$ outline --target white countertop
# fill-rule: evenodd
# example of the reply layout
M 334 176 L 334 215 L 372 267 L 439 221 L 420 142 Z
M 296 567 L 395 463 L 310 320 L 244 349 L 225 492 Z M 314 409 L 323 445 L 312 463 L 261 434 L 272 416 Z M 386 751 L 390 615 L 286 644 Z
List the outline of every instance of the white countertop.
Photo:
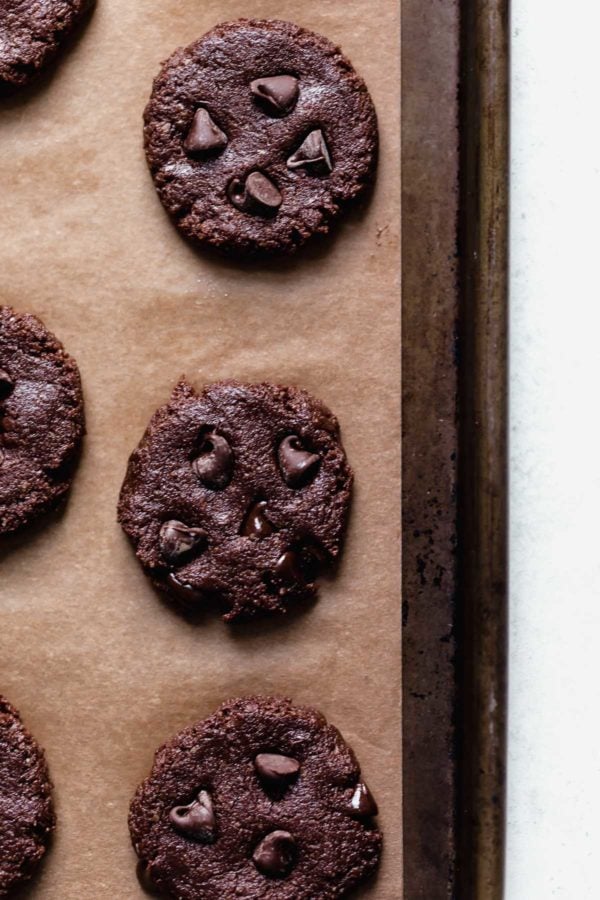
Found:
M 600 298 L 598 268 L 600 257 L 600 11 L 588 0 L 575 0 L 567 6 L 545 0 L 513 0 L 512 23 L 513 42 L 511 275 L 511 590 L 507 877 L 506 900 L 600 899 L 600 564 Z

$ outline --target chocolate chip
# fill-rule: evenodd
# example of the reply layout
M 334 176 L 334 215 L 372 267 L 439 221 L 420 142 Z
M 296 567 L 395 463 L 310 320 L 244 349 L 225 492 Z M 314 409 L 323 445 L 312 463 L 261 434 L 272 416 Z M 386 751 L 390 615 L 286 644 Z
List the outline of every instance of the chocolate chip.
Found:
M 191 154 L 208 154 L 224 148 L 228 142 L 227 136 L 215 123 L 206 109 L 200 107 L 196 112 L 190 129 L 184 142 L 184 149 Z
M 266 836 L 256 848 L 252 857 L 257 869 L 267 877 L 284 877 L 289 874 L 294 865 L 296 856 L 296 843 L 291 833 L 281 830 L 275 830 Z
M 278 455 L 279 464 L 285 481 L 288 486 L 295 488 L 302 486 L 315 477 L 320 464 L 320 457 L 304 448 L 299 437 L 294 434 L 285 438 L 279 446 Z
M 184 605 L 195 607 L 206 599 L 204 593 L 181 581 L 171 572 L 166 579 L 166 585 L 171 593 L 177 597 Z
M 237 177 L 230 182 L 228 189 L 228 196 L 234 206 L 242 211 L 263 216 L 273 215 L 281 205 L 283 199 L 281 193 L 271 180 L 260 172 L 254 171 L 247 176 L 245 183 Z
M 210 843 L 214 842 L 216 821 L 212 801 L 208 792 L 203 790 L 192 803 L 186 806 L 178 806 L 172 809 L 169 814 L 169 820 L 178 831 L 184 835 L 202 843 Z
M 311 546 L 302 548 L 300 555 L 300 564 L 305 582 L 310 583 L 316 579 L 322 566 L 326 563 L 327 559 L 326 555 L 320 547 L 311 544 Z
M 6 399 L 14 389 L 14 382 L 6 370 L 0 368 L 0 401 Z
M 329 174 L 333 169 L 331 157 L 323 133 L 321 129 L 317 129 L 310 132 L 303 142 L 293 155 L 288 158 L 287 165 L 289 169 L 304 168 L 313 171 L 318 174 Z
M 278 580 L 289 584 L 305 582 L 304 572 L 300 555 L 295 550 L 288 550 L 280 557 L 275 566 L 273 571 L 275 576 Z
M 267 501 L 257 501 L 250 509 L 242 527 L 241 534 L 247 537 L 263 538 L 273 534 L 275 530 L 273 526 L 266 516 Z
M 319 573 L 319 569 L 326 559 L 322 551 L 315 546 L 286 550 L 278 560 L 268 581 L 276 586 L 277 582 L 290 585 L 309 584 L 313 582 Z
M 221 435 L 214 431 L 204 432 L 198 456 L 192 461 L 192 468 L 195 474 L 205 486 L 215 490 L 225 488 L 229 482 L 231 477 L 233 464 L 233 453 L 227 440 Z
M 268 113 L 279 115 L 289 113 L 296 104 L 299 93 L 298 79 L 289 75 L 281 75 L 265 78 L 260 78 L 251 82 L 251 91 Z
M 378 806 L 367 786 L 364 782 L 359 782 L 357 785 L 350 801 L 350 810 L 352 815 L 358 818 L 369 818 L 378 814 Z
M 163 523 L 160 532 L 160 546 L 162 554 L 166 561 L 172 563 L 179 562 L 194 551 L 206 545 L 207 539 L 206 531 L 196 527 L 189 527 L 177 520 L 173 520 Z
M 270 753 L 261 753 L 256 756 L 254 763 L 258 776 L 265 787 L 278 793 L 283 793 L 293 780 L 297 777 L 301 767 L 299 761 L 288 756 Z

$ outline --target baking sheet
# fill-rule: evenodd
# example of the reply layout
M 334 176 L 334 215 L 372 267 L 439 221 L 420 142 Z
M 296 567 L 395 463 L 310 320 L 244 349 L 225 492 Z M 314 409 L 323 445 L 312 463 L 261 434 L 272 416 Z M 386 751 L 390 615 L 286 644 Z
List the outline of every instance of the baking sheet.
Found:
M 227 697 L 255 692 L 283 694 L 320 708 L 352 744 L 380 805 L 386 848 L 379 879 L 355 896 L 397 900 L 402 895 L 400 540 L 400 310 L 399 7 L 397 2 L 254 2 L 165 0 L 160 4 L 100 0 L 91 22 L 53 75 L 34 90 L 0 105 L 0 179 L 2 186 L 1 302 L 38 314 L 80 364 L 87 406 L 88 438 L 69 505 L 61 517 L 0 549 L 0 689 L 16 705 L 46 751 L 54 782 L 59 823 L 53 849 L 27 896 L 34 898 L 141 898 L 125 820 L 132 792 L 150 768 L 154 749 L 186 724 L 213 711 Z M 154 411 L 183 372 L 197 385 L 219 378 L 268 379 L 301 385 L 330 405 L 341 421 L 345 446 L 356 473 L 356 490 L 344 559 L 337 577 L 323 583 L 318 603 L 300 616 L 233 630 L 216 619 L 193 627 L 161 604 L 147 582 L 115 520 L 116 501 L 128 457 Z M 176 233 L 155 196 L 141 146 L 141 114 L 160 61 L 219 22 L 243 15 L 283 17 L 323 33 L 343 48 L 368 83 L 379 114 L 382 146 L 378 183 L 368 206 L 347 219 L 335 236 L 291 262 L 246 268 L 195 253 Z
M 476 896 L 460 889 L 457 878 L 474 855 L 467 841 L 465 860 L 457 861 L 457 810 L 471 809 L 470 803 L 458 800 L 459 767 L 466 757 L 457 750 L 458 721 L 465 704 L 458 691 L 457 666 L 472 650 L 466 643 L 458 645 L 457 634 L 465 593 L 457 575 L 458 537 L 458 496 L 464 496 L 466 484 L 475 494 L 485 494 L 484 483 L 475 476 L 476 466 L 464 467 L 465 485 L 458 482 L 459 431 L 470 412 L 458 400 L 458 360 L 470 382 L 477 366 L 465 364 L 467 349 L 463 342 L 457 354 L 457 335 L 471 315 L 462 307 L 458 260 L 460 143 L 468 136 L 459 117 L 459 99 L 464 96 L 467 79 L 460 83 L 460 27 L 467 6 L 481 6 L 478 0 L 402 0 L 402 145 L 403 207 L 402 253 L 403 531 L 403 717 L 404 891 L 409 900 L 440 900 Z M 472 729 L 466 728 L 466 743 L 472 747 Z M 472 754 L 475 770 L 481 769 L 476 754 Z M 465 72 L 473 72 L 473 65 L 465 63 Z M 461 686 L 469 697 L 470 687 Z

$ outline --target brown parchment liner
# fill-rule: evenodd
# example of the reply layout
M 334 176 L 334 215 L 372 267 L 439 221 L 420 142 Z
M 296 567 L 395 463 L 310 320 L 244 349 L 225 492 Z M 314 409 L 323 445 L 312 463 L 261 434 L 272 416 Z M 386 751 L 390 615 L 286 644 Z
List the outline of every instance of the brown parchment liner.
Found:
M 102 0 L 85 30 L 49 78 L 17 98 L 0 101 L 0 178 L 1 190 L 0 301 L 39 315 L 80 364 L 87 406 L 88 440 L 65 514 L 0 548 L 0 689 L 17 707 L 46 751 L 55 787 L 58 827 L 51 853 L 25 897 L 52 900 L 141 898 L 126 824 L 130 796 L 151 765 L 154 748 L 187 724 L 206 715 L 231 696 L 257 692 L 281 694 L 320 708 L 352 744 L 380 807 L 386 848 L 379 878 L 355 896 L 394 900 L 402 896 L 400 538 L 400 307 L 399 10 L 397 2 L 215 2 L 191 0 Z M 115 507 L 128 456 L 153 413 L 183 372 L 197 385 L 219 378 L 268 379 L 302 386 L 329 404 L 341 421 L 345 447 L 356 474 L 356 490 L 344 558 L 337 577 L 322 583 L 319 602 L 299 616 L 232 629 L 213 617 L 200 626 L 189 625 L 161 603 L 145 579 L 115 519 Z M 285 264 L 245 267 L 196 253 L 175 233 L 155 194 L 142 151 L 141 115 L 161 60 L 217 23 L 245 15 L 287 18 L 339 42 L 370 88 L 380 119 L 381 156 L 377 186 L 366 209 L 347 218 L 335 236 Z

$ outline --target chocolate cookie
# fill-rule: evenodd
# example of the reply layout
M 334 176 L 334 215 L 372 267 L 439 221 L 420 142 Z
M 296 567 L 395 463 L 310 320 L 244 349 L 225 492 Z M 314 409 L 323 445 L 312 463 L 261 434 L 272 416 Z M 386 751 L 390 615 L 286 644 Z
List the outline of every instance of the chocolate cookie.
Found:
M 285 21 L 245 19 L 220 25 L 185 49 L 178 49 L 164 65 L 155 82 L 145 114 L 145 143 L 147 156 L 160 198 L 178 227 L 189 239 L 237 254 L 292 253 L 313 234 L 326 233 L 341 208 L 361 194 L 375 173 L 378 140 L 376 116 L 367 88 L 340 50 L 323 37 Z
M 341 444 L 337 419 L 320 403 L 301 390 L 269 384 L 215 383 L 198 395 L 184 379 L 176 386 L 169 403 L 156 412 L 137 450 L 131 456 L 119 502 L 119 520 L 133 543 L 138 557 L 154 585 L 182 607 L 202 611 L 212 597 L 218 599 L 227 610 L 225 618 L 230 621 L 263 612 L 286 611 L 292 602 L 315 596 L 315 579 L 321 566 L 333 561 L 339 555 L 350 499 L 352 476 Z
M 144 864 L 146 877 L 163 892 L 180 900 L 215 900 L 219 898 L 245 898 L 249 900 L 331 900 L 342 897 L 377 869 L 383 838 L 373 822 L 378 807 L 363 780 L 356 759 L 338 731 L 313 709 L 293 706 L 287 699 L 251 697 L 227 702 L 211 717 L 186 729 L 157 751 L 152 772 L 136 793 L 130 809 L 129 823 L 134 849 Z
M 51 787 L 43 752 L 22 724 L 17 711 L 0 695 L 0 896 L 4 896 L 14 887 L 31 877 L 34 867 L 45 853 L 55 822 L 51 797 Z
M 56 55 L 65 41 L 71 34 L 85 13 L 93 4 L 95 0 L 0 0 L 0 89 L 20 87 L 30 83 L 44 66 Z
M 0 535 L 15 531 L 56 506 L 65 496 L 70 486 L 84 430 L 83 402 L 80 379 L 76 364 L 65 352 L 61 344 L 35 316 L 16 313 L 11 307 L 0 307 Z

